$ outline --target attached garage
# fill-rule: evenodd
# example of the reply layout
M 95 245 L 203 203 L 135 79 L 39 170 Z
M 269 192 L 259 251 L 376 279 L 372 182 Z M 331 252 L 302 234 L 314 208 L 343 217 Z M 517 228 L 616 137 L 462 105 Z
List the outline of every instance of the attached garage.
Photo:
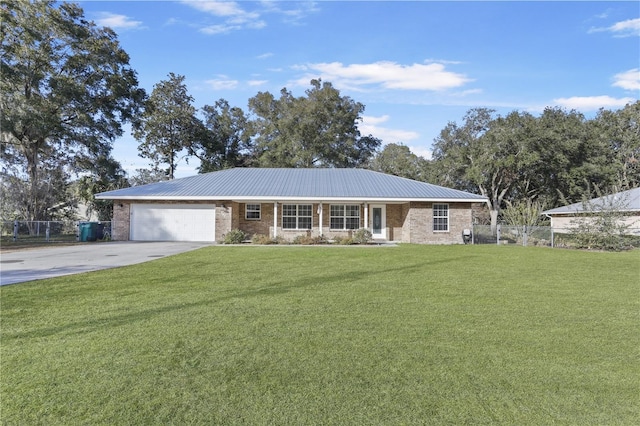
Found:
M 202 241 L 215 242 L 215 204 L 141 204 L 135 203 L 131 205 L 130 220 L 130 240 L 137 241 Z

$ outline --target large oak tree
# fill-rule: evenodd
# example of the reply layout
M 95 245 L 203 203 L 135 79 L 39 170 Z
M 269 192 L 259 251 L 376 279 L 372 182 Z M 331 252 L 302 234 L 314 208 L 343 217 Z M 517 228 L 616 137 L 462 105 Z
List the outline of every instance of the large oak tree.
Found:
M 1 21 L 0 34 L 2 55 L 1 59 L 0 102 L 1 155 L 5 170 L 19 170 L 14 178 L 22 179 L 26 190 L 24 215 L 27 220 L 43 219 L 50 206 L 47 195 L 50 186 L 42 178 L 51 174 L 51 167 L 60 169 L 59 173 L 78 172 L 92 167 L 94 158 L 109 157 L 114 139 L 123 133 L 122 124 L 135 118 L 145 94 L 139 87 L 135 71 L 129 65 L 129 56 L 120 46 L 115 32 L 108 28 L 103 28 L 85 19 L 82 9 L 77 4 L 39 1 L 4 0 L 0 5 Z
M 365 106 L 343 95 L 328 82 L 323 83 L 319 80 L 311 80 L 312 88 L 306 91 L 306 96 L 296 98 L 286 88 L 281 90 L 279 100 L 268 92 L 262 92 L 249 100 L 249 107 L 255 118 L 251 123 L 255 141 L 256 157 L 260 166 L 269 167 L 355 167 L 364 165 L 373 156 L 382 141 L 371 136 L 362 137 L 357 127 Z

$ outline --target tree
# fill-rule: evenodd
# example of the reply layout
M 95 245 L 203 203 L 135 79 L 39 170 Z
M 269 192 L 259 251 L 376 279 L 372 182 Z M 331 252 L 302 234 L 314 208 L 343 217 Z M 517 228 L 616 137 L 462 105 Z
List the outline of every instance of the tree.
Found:
M 207 105 L 203 106 L 204 120 L 204 128 L 207 133 L 198 139 L 190 148 L 190 153 L 200 159 L 201 163 L 199 169 L 200 173 L 204 173 L 229 168 L 251 165 L 253 145 L 247 119 L 242 109 L 230 106 L 226 100 L 220 99 L 213 106 Z
M 61 175 L 79 171 L 94 158 L 109 155 L 114 139 L 123 133 L 122 124 L 135 118 L 145 94 L 137 85 L 136 73 L 129 66 L 129 57 L 119 44 L 115 33 L 110 28 L 100 28 L 85 19 L 81 8 L 75 4 L 63 3 L 56 7 L 52 1 L 31 1 L 5 0 L 0 6 L 2 54 L 0 88 L 0 150 L 6 171 L 17 170 L 13 175 L 17 179 L 24 177 L 26 194 L 23 200 L 24 220 L 43 219 L 52 200 L 47 197 L 47 168 Z
M 160 182 L 168 180 L 167 174 L 163 171 L 155 169 L 136 169 L 136 173 L 128 179 L 131 186 L 137 186 L 144 185 L 152 183 Z
M 544 203 L 539 200 L 532 200 L 530 197 L 525 199 L 517 200 L 514 202 L 507 201 L 507 207 L 502 210 L 502 221 L 507 225 L 516 228 L 516 236 L 523 238 L 523 245 L 527 245 L 527 237 L 531 232 L 532 227 L 540 226 L 548 220 L 541 214 L 545 209 Z
M 498 216 L 504 201 L 518 180 L 518 173 L 527 158 L 526 147 L 522 142 L 526 135 L 531 117 L 527 114 L 512 113 L 504 118 L 500 117 L 494 118 L 494 111 L 484 108 L 478 108 L 469 110 L 464 118 L 464 124 L 449 123 L 436 139 L 434 146 L 434 166 L 440 177 L 440 183 L 459 189 L 473 192 L 478 191 L 489 199 L 492 231 L 496 229 Z
M 385 173 L 421 181 L 426 181 L 426 173 L 428 165 L 428 161 L 422 157 L 418 156 L 411 152 L 410 148 L 402 144 L 396 144 L 392 143 L 386 145 L 381 151 L 377 153 L 369 165 L 369 169 Z
M 118 162 L 111 157 L 102 157 L 97 159 L 92 173 L 82 176 L 77 183 L 77 190 L 78 198 L 86 204 L 88 214 L 96 213 L 100 221 L 108 221 L 112 219 L 113 209 L 113 200 L 98 200 L 94 198 L 97 193 L 128 187 L 129 183 L 126 177 L 126 173 Z
M 536 153 L 536 162 L 530 166 L 530 175 L 533 181 L 532 185 L 538 189 L 539 196 L 550 205 L 556 205 L 563 199 L 570 203 L 579 201 L 588 189 L 591 184 L 610 185 L 612 167 L 607 157 L 607 149 L 594 134 L 589 132 L 586 121 L 583 115 L 575 111 L 566 111 L 560 108 L 546 108 L 540 117 L 536 120 L 535 129 L 530 139 L 529 150 Z
M 381 141 L 371 136 L 361 137 L 357 126 L 365 106 L 348 97 L 344 97 L 328 82 L 323 83 L 319 80 L 311 80 L 312 89 L 306 90 L 306 97 L 296 98 L 284 87 L 278 100 L 268 92 L 262 92 L 249 100 L 249 108 L 255 117 L 251 122 L 252 131 L 255 136 L 255 150 L 259 165 L 269 167 L 355 167 L 364 165 L 374 154 Z
M 603 152 L 608 154 L 607 160 L 608 169 L 612 169 L 613 184 L 619 185 L 624 189 L 632 188 L 640 186 L 640 100 L 626 106 L 622 109 L 617 111 L 600 110 L 595 119 L 590 122 L 590 134 L 600 139 Z
M 64 211 L 58 207 L 62 206 L 73 207 L 75 203 L 75 198 L 70 190 L 69 175 L 63 167 L 59 167 L 55 159 L 45 158 L 41 160 L 38 185 L 34 188 L 26 174 L 18 167 L 4 168 L 4 172 L 0 176 L 0 194 L 2 213 L 2 220 L 52 220 L 65 219 Z M 37 205 L 31 201 L 34 195 L 34 190 L 38 201 Z
M 184 76 L 170 73 L 168 80 L 162 81 L 155 85 L 151 94 L 146 102 L 140 125 L 134 129 L 134 136 L 140 143 L 138 148 L 140 157 L 151 159 L 151 165 L 156 169 L 160 169 L 160 165 L 167 165 L 165 172 L 169 179 L 173 179 L 175 174 L 180 154 L 189 149 L 191 145 L 204 135 L 202 122 L 196 117 L 196 108 L 192 105 L 193 99 L 188 93 Z

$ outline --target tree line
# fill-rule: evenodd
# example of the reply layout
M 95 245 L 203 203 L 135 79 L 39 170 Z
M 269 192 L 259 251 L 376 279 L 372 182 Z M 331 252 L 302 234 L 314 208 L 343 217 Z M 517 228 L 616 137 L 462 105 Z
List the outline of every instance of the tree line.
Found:
M 361 167 L 486 195 L 490 201 L 492 223 L 496 222 L 502 208 L 524 204 L 553 207 L 563 203 L 578 201 L 595 186 L 625 188 L 640 187 L 640 101 L 615 111 L 601 110 L 592 120 L 575 111 L 547 107 L 539 116 L 516 110 L 503 117 L 489 108 L 471 108 L 460 122 L 449 122 L 434 141 L 432 159 L 417 156 L 403 143 L 388 143 L 358 130 L 366 106 L 340 93 L 331 83 L 313 79 L 303 96 L 296 97 L 284 87 L 277 96 L 264 91 L 249 99 L 247 112 L 221 99 L 198 110 L 185 84 L 185 76 L 170 73 L 166 79 L 157 83 L 150 94 L 138 86 L 136 73 L 112 29 L 99 27 L 84 18 L 82 9 L 73 3 L 5 1 L 0 5 L 2 54 L 0 138 L 2 219 L 43 220 L 58 218 L 76 199 L 84 200 L 105 220 L 111 215 L 111 203 L 92 199 L 97 192 L 173 178 L 182 159 L 198 158 L 200 174 L 232 167 Z M 149 160 L 150 166 L 129 177 L 112 154 L 113 141 L 122 135 L 125 123 L 131 123 L 140 156 Z

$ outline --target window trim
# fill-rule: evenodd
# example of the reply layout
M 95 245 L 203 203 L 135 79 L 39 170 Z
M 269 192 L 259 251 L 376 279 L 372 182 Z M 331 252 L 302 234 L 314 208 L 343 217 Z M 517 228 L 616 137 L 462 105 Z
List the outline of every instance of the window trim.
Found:
M 330 204 L 329 209 L 329 226 L 330 230 L 335 231 L 344 231 L 355 230 L 360 229 L 361 225 L 361 206 L 358 204 Z M 338 218 L 342 219 L 343 223 L 342 228 L 334 228 L 332 225 L 332 218 Z M 347 219 L 353 219 L 358 218 L 358 223 L 357 227 L 353 228 L 347 228 Z M 342 215 L 333 215 L 332 207 L 337 206 L 344 208 Z M 357 216 L 347 215 L 347 207 L 357 207 Z
M 307 231 L 313 229 L 313 204 L 283 204 L 281 214 L 281 226 L 283 230 L 290 231 Z M 285 217 L 290 218 L 295 218 L 296 226 L 295 228 L 285 227 L 284 221 Z M 310 223 L 309 227 L 300 228 L 300 218 L 310 218 Z M 285 211 L 288 206 L 295 206 L 295 215 L 285 215 Z M 299 213 L 301 206 L 308 207 L 311 214 L 302 216 Z
M 448 203 L 433 203 L 432 206 L 432 231 L 436 233 L 446 233 L 450 232 L 450 216 L 449 211 L 450 211 Z M 446 219 L 446 229 L 436 229 L 437 227 L 442 226 L 442 223 L 437 223 L 437 219 Z M 436 215 L 436 211 L 441 212 L 446 209 L 446 215 L 440 214 Z M 445 209 L 441 208 L 445 205 Z
M 245 206 L 245 220 L 261 220 L 261 204 L 259 203 L 246 203 Z M 258 214 L 258 217 L 249 217 L 248 215 L 250 211 Z M 258 206 L 257 210 L 253 209 L 249 211 L 249 206 Z

